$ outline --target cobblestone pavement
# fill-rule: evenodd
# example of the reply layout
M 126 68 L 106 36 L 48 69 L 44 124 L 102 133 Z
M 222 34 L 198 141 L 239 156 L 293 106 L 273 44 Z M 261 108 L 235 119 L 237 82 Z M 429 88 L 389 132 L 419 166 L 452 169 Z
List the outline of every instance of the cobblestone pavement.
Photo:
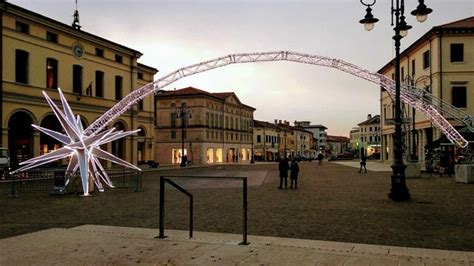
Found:
M 159 175 L 244 175 L 249 177 L 248 201 L 249 205 L 248 222 L 248 235 L 393 246 L 468 251 L 474 251 L 474 213 L 471 206 L 474 201 L 474 185 L 456 184 L 452 178 L 434 176 L 429 178 L 407 179 L 407 185 L 412 196 L 411 202 L 393 202 L 388 199 L 391 172 L 380 172 L 370 171 L 366 174 L 359 174 L 356 168 L 325 162 L 321 166 L 314 162 L 302 162 L 298 189 L 277 189 L 279 179 L 276 164 L 234 165 L 222 165 L 214 167 L 193 167 L 185 169 L 155 169 L 144 173 L 143 185 L 144 191 L 135 193 L 130 189 L 112 189 L 87 198 L 77 197 L 73 195 L 59 196 L 48 196 L 49 191 L 22 193 L 19 198 L 0 197 L 0 239 L 50 228 L 71 228 L 87 224 L 147 228 L 158 228 L 159 214 Z M 224 181 L 219 185 L 192 180 L 183 184 L 194 196 L 194 227 L 196 231 L 239 234 L 242 230 L 242 189 L 239 183 Z M 189 229 L 188 200 L 184 195 L 167 185 L 166 196 L 165 229 L 184 230 Z

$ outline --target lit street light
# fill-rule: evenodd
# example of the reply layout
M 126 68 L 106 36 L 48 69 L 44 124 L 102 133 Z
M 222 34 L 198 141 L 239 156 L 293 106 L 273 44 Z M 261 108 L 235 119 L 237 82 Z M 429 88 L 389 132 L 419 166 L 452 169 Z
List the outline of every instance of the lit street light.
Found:
M 400 41 L 411 27 L 405 22 L 404 9 L 404 0 L 392 0 L 391 14 L 392 16 L 392 24 L 395 34 L 393 38 L 395 42 L 395 123 L 394 146 L 394 162 L 392 166 L 393 174 L 391 177 L 391 190 L 389 194 L 389 198 L 395 201 L 402 201 L 409 200 L 411 197 L 405 182 L 405 172 L 406 166 L 403 161 L 403 154 L 402 131 L 401 127 L 402 123 L 401 114 L 400 87 Z M 366 30 L 370 30 L 373 29 L 374 25 L 378 20 L 371 13 L 371 8 L 376 2 L 376 0 L 366 4 L 363 0 L 359 1 L 368 8 L 364 19 L 358 21 L 363 24 Z M 419 0 L 419 4 L 416 10 L 412 11 L 411 14 L 417 16 L 417 20 L 421 22 L 425 21 L 427 17 L 432 11 L 431 9 L 426 7 L 423 0 Z M 395 17 L 395 26 L 393 20 Z
M 181 118 L 181 127 L 182 131 L 181 138 L 182 143 L 181 156 L 181 160 L 180 167 L 185 167 L 187 162 L 187 157 L 184 152 L 184 142 L 186 133 L 185 135 L 185 129 L 188 119 L 192 118 L 192 109 L 188 107 L 184 102 L 181 107 L 177 107 L 176 110 L 177 117 Z

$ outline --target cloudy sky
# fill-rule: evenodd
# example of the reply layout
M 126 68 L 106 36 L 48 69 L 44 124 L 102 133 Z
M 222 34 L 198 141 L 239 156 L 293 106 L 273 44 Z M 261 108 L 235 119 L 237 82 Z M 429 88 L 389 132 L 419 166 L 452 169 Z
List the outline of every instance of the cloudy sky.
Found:
M 392 39 L 393 31 L 390 25 L 390 0 L 378 0 L 373 8 L 373 15 L 380 19 L 371 32 L 366 32 L 358 22 L 365 14 L 365 7 L 357 0 L 196 0 L 192 1 L 132 0 L 78 0 L 81 26 L 83 30 L 140 51 L 144 54 L 139 61 L 159 69 L 156 79 L 181 67 L 233 53 L 248 52 L 281 51 L 287 50 L 338 58 L 376 72 L 394 56 Z M 349 130 L 365 119 L 368 114 L 379 114 L 379 93 L 378 86 L 337 70 L 288 62 L 271 62 L 228 66 L 182 79 L 166 88 L 170 89 L 191 86 L 212 92 L 234 91 L 243 103 L 256 107 L 255 119 L 269 121 L 276 119 L 292 121 L 305 120 L 328 127 L 328 133 L 332 135 L 348 135 Z M 402 49 L 407 47 L 432 27 L 474 15 L 474 0 L 427 0 L 426 4 L 434 10 L 425 23 L 419 23 L 409 13 L 416 8 L 418 1 L 406 0 L 406 10 L 407 22 L 414 27 L 402 41 Z M 70 25 L 76 0 L 7 0 L 10 2 Z

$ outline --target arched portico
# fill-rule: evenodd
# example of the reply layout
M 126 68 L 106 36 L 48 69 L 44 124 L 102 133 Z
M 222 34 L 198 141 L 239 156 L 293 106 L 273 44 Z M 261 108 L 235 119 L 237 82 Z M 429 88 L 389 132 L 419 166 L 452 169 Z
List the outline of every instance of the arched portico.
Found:
M 8 120 L 8 144 L 12 166 L 16 168 L 20 162 L 28 160 L 34 156 L 34 147 L 35 145 L 33 128 L 31 126 L 35 120 L 33 115 L 29 111 L 23 110 L 18 110 L 12 114 Z

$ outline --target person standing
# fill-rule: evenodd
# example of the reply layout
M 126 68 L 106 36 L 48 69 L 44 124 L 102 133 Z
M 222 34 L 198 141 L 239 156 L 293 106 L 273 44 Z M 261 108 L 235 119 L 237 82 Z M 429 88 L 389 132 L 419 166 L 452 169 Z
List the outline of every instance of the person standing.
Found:
M 297 183 L 299 171 L 299 166 L 296 160 L 293 159 L 290 168 L 291 171 L 290 176 L 290 188 L 297 188 Z
M 321 151 L 318 155 L 319 166 L 320 165 L 322 165 L 323 159 L 323 155 Z
M 362 171 L 362 167 L 363 169 L 364 167 L 365 173 L 367 173 L 366 164 L 366 157 L 363 153 L 361 156 L 360 162 L 360 166 L 359 173 L 363 172 Z
M 279 168 L 280 180 L 279 189 L 282 189 L 283 181 L 284 181 L 285 188 L 287 188 L 287 180 L 288 176 L 289 164 L 287 158 L 285 157 L 284 159 L 279 162 Z

